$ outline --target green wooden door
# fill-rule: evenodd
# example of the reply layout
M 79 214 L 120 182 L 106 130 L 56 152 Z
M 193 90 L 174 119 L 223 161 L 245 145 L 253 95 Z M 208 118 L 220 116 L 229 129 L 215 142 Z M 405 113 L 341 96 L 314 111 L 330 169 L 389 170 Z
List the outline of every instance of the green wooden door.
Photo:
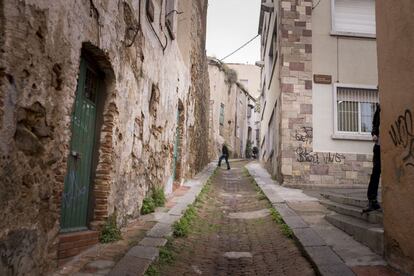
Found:
M 173 163 L 173 180 L 176 180 L 177 172 L 176 173 L 177 167 L 177 163 L 179 156 L 179 126 L 180 128 L 179 121 L 179 111 L 177 111 L 176 117 L 176 121 L 177 123 L 175 139 L 174 144 Z
M 90 188 L 92 159 L 95 135 L 96 100 L 99 84 L 98 74 L 83 57 L 81 60 L 80 70 L 77 87 L 76 96 L 72 117 L 72 134 L 70 148 L 70 153 L 68 157 L 68 165 L 67 174 L 65 178 L 64 192 L 62 196 L 61 231 L 66 232 L 79 231 L 87 229 L 89 196 Z

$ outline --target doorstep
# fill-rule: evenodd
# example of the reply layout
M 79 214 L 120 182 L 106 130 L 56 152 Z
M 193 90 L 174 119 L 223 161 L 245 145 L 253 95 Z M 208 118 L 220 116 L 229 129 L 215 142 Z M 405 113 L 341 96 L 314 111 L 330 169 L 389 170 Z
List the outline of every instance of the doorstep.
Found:
M 99 232 L 97 231 L 86 230 L 86 231 L 73 232 L 69 233 L 63 233 L 59 235 L 58 254 L 58 258 L 59 266 L 67 262 L 73 257 L 99 243 Z

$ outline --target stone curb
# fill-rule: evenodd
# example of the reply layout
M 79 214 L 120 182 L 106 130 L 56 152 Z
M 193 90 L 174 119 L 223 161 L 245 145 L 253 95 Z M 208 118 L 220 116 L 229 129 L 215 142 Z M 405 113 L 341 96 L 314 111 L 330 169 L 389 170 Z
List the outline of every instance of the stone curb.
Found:
M 249 164 L 245 166 L 260 188 L 269 200 L 274 208 L 277 210 L 285 222 L 292 230 L 296 240 L 297 240 L 308 258 L 314 265 L 319 274 L 324 276 L 351 275 L 355 275 L 353 272 L 342 260 L 325 242 L 299 215 L 287 205 L 285 200 L 281 197 L 276 188 L 281 186 L 276 181 L 272 180 L 267 171 L 259 172 Z
M 184 195 L 174 198 L 173 201 L 177 204 L 167 212 L 160 214 L 156 221 L 158 221 L 146 234 L 145 238 L 139 242 L 139 245 L 132 247 L 118 262 L 108 275 L 124 276 L 131 275 L 143 275 L 151 264 L 158 259 L 159 253 L 159 248 L 163 246 L 167 243 L 167 238 L 171 236 L 173 232 L 172 227 L 173 224 L 180 219 L 190 204 L 192 204 L 201 191 L 204 185 L 212 174 L 216 166 L 216 162 L 211 162 L 199 173 L 191 180 L 186 181 L 185 185 L 191 187 Z

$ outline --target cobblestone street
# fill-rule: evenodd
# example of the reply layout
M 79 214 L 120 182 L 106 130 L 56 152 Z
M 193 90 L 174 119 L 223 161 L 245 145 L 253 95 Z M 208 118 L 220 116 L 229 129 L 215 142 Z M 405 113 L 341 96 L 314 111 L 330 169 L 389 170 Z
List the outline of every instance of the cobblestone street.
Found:
M 270 214 L 269 203 L 262 195 L 258 193 L 255 185 L 245 172 L 243 167 L 247 162 L 232 162 L 232 170 L 219 169 L 217 173 L 212 179 L 211 186 L 201 202 L 196 205 L 197 211 L 197 217 L 191 227 L 190 234 L 185 238 L 177 238 L 172 241 L 171 247 L 173 252 L 174 260 L 171 264 L 162 265 L 158 268 L 160 275 L 315 275 L 309 262 L 304 258 L 292 239 L 285 236 Z

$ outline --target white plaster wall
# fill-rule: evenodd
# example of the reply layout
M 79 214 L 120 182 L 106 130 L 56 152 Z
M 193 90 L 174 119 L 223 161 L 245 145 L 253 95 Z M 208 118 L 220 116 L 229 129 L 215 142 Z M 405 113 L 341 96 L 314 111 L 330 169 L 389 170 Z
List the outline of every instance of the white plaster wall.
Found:
M 211 64 L 208 66 L 210 83 L 210 108 L 212 109 L 210 112 L 210 130 L 209 134 L 211 139 L 209 149 L 209 156 L 213 159 L 218 157 L 221 153 L 221 147 L 224 142 L 227 144 L 230 151 L 240 157 L 244 157 L 247 140 L 247 134 L 249 121 L 247 117 L 247 106 L 249 97 L 240 89 L 236 83 L 230 85 L 226 82 L 227 78 L 224 72 L 219 69 L 218 65 Z M 224 105 L 224 124 L 222 127 L 222 135 L 220 135 L 220 125 L 219 121 L 220 115 L 220 107 L 222 102 Z M 240 131 L 236 132 L 236 115 L 237 117 L 237 125 Z
M 259 116 L 260 122 L 260 144 L 258 145 L 260 158 L 264 157 L 265 161 L 272 149 L 266 147 L 269 143 L 266 141 L 261 148 L 264 138 L 267 137 L 269 121 L 276 102 L 280 95 L 280 85 L 279 72 L 280 60 L 277 59 L 272 76 L 271 74 L 272 66 L 268 55 L 274 30 L 276 16 L 275 12 L 271 14 L 270 22 L 268 13 L 264 13 L 263 27 L 262 30 L 267 30 L 266 34 L 262 34 L 262 40 L 267 47 L 262 47 L 261 52 L 263 60 L 265 65 L 262 69 L 261 80 L 261 84 L 262 94 L 260 98 L 261 111 Z M 262 156 L 265 150 L 267 152 L 266 156 Z M 277 114 L 275 114 L 274 120 L 277 120 Z M 278 135 L 276 132 L 274 136 Z M 277 145 L 273 145 L 275 148 Z
M 253 97 L 257 99 L 260 95 L 260 68 L 255 65 L 247 64 L 231 63 L 227 63 L 228 66 L 236 71 L 238 75 L 238 80 L 247 79 L 248 81 L 248 85 L 249 86 L 245 87 Z
M 333 85 L 328 85 L 314 84 L 313 89 L 313 112 L 314 110 L 313 119 L 313 152 L 330 152 L 353 153 L 367 154 L 372 153 L 372 142 L 368 141 L 338 140 L 332 139 L 331 137 L 334 132 L 334 121 L 333 114 L 334 116 L 333 97 Z
M 312 64 L 313 74 L 323 74 L 332 76 L 332 81 L 346 84 L 365 85 L 371 85 L 376 86 L 378 83 L 376 49 L 376 39 L 332 36 L 331 35 L 331 1 L 326 0 L 321 2 L 312 12 Z M 333 85 L 313 84 L 313 151 L 325 151 L 349 153 L 372 153 L 372 142 L 368 141 L 334 140 L 331 137 L 334 132 L 334 118 Z
M 211 117 L 210 122 L 210 136 L 212 140 L 211 142 L 210 155 L 211 158 L 218 158 L 221 152 L 221 146 L 225 141 L 230 144 L 228 126 L 226 115 L 230 108 L 230 104 L 228 100 L 228 87 L 225 83 L 225 77 L 224 73 L 220 71 L 218 67 L 213 65 L 208 65 L 209 70 L 210 88 L 210 106 L 212 110 L 210 112 Z M 220 128 L 220 124 L 219 120 L 220 116 L 220 108 L 222 102 L 224 104 L 224 108 L 225 114 L 224 118 L 223 135 L 220 135 L 219 128 Z

